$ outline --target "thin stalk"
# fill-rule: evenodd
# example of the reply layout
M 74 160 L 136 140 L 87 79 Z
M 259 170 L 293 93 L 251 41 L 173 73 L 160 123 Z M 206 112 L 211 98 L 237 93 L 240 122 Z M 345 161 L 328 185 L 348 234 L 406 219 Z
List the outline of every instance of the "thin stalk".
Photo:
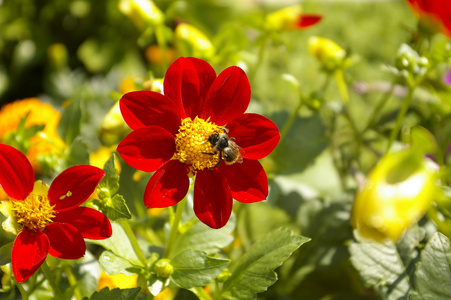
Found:
M 302 106 L 303 102 L 302 95 L 300 98 L 299 96 L 299 101 L 296 107 L 292 112 L 289 118 L 283 127 L 280 133 L 280 137 L 279 144 L 280 144 L 287 134 L 295 121 L 299 111 Z
M 373 125 L 376 120 L 376 119 L 380 114 L 381 111 L 393 94 L 397 81 L 393 81 L 391 84 L 389 91 L 384 94 L 382 99 L 379 102 L 373 111 L 365 128 L 362 132 L 365 132 Z
M 141 263 L 145 266 L 146 266 L 146 260 L 136 238 L 136 237 L 128 222 L 129 221 L 122 221 L 120 223 L 126 234 L 131 244 L 134 251 Z
M 266 49 L 267 40 L 269 39 L 268 33 L 266 31 L 261 41 L 261 42 L 257 58 L 257 61 L 253 68 L 252 68 L 248 74 L 249 81 L 253 81 L 258 70 L 261 66 L 264 60 Z
M 411 101 L 413 97 L 413 93 L 415 89 L 415 87 L 410 87 L 409 90 L 408 94 L 404 100 L 401 109 L 398 114 L 396 121 L 395 126 L 391 132 L 389 139 L 389 140 L 385 153 L 386 154 L 388 153 L 395 139 L 398 134 L 405 116 L 410 106 Z
M 164 26 L 158 26 L 156 29 L 156 37 L 157 43 L 160 48 L 162 52 L 162 64 L 163 70 L 166 70 L 168 68 L 169 62 L 168 53 L 167 42 L 165 36 L 164 30 Z
M 41 269 L 43 272 L 50 285 L 50 286 L 53 291 L 56 300 L 57 299 L 65 299 L 64 295 L 60 290 L 56 282 L 52 272 L 47 264 L 46 260 L 45 262 L 41 265 Z
M 166 248 L 164 252 L 163 257 L 168 257 L 172 250 L 173 246 L 178 234 L 178 230 L 179 226 L 187 199 L 186 195 L 177 205 L 176 211 L 173 220 L 171 224 L 171 229 L 169 237 L 167 243 Z
M 81 300 L 82 298 L 80 291 L 77 284 L 77 280 L 69 266 L 67 266 L 64 268 L 64 272 L 65 272 L 69 282 L 72 287 L 74 287 L 74 295 L 77 300 Z
M 339 91 L 341 97 L 344 103 L 347 104 L 349 101 L 349 97 L 347 89 L 347 86 L 344 80 L 343 71 L 340 69 L 335 72 L 335 77 Z
M 22 297 L 22 300 L 27 300 L 29 299 L 29 295 L 27 291 L 24 288 L 21 283 L 16 282 L 16 285 Z
M 195 287 L 190 289 L 200 300 L 212 300 L 211 296 L 207 293 L 203 287 Z

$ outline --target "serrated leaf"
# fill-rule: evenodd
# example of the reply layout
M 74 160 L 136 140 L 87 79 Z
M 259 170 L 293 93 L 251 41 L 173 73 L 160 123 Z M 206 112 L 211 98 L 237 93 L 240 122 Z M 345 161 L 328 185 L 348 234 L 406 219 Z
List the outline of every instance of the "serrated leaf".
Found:
M 206 285 L 219 275 L 224 268 L 226 268 L 230 261 L 226 259 L 209 257 L 205 252 L 192 250 L 188 249 L 175 256 L 171 261 L 174 271 L 171 276 L 171 279 L 177 284 L 183 288 L 187 289 Z
M 106 174 L 105 176 L 99 184 L 97 190 L 98 196 L 99 194 L 100 199 L 111 198 L 117 191 L 119 187 L 119 176 L 116 169 L 115 164 L 115 154 L 113 153 L 109 159 L 105 164 L 103 169 Z
M 99 261 L 100 265 L 107 275 L 112 275 L 121 273 L 129 276 L 137 274 L 140 272 L 140 266 L 134 265 L 130 261 L 115 254 L 109 250 L 105 250 L 100 256 Z
M 131 219 L 131 214 L 125 200 L 122 195 L 117 194 L 115 195 L 114 195 L 112 199 L 104 203 L 104 207 L 102 210 L 108 218 L 112 221 L 119 221 Z
M 0 248 L 0 266 L 11 262 L 11 254 L 12 250 L 13 242 L 6 244 L 1 247 Z
M 111 223 L 113 233 L 111 237 L 107 239 L 103 240 L 90 240 L 91 243 L 97 244 L 103 247 L 108 250 L 111 250 L 114 254 L 127 260 L 131 263 L 138 266 L 143 266 L 134 251 L 130 241 L 127 236 L 123 228 L 117 223 Z
M 116 288 L 112 290 L 111 290 L 107 287 L 106 287 L 101 290 L 91 295 L 90 300 L 110 300 L 114 299 L 127 300 L 131 300 L 136 299 L 139 293 L 141 288 L 140 287 L 127 289 L 122 289 Z
M 391 242 L 381 243 L 366 241 L 359 243 L 352 243 L 349 248 L 351 255 L 351 261 L 360 274 L 365 283 L 378 289 L 384 299 L 396 299 L 405 298 L 409 292 L 410 288 L 409 279 L 403 260 L 395 244 Z
M 81 122 L 81 106 L 79 100 L 75 100 L 64 109 L 57 129 L 58 134 L 65 142 L 68 145 L 72 144 L 76 136 L 78 136 L 80 132 Z
M 230 244 L 233 240 L 232 234 L 235 227 L 235 223 L 236 217 L 232 214 L 230 219 L 226 225 L 219 229 L 213 229 L 209 227 L 201 222 L 197 222 L 188 230 L 176 240 L 173 249 L 174 249 L 173 253 L 176 255 L 188 249 L 195 250 L 199 250 L 207 253 L 208 254 L 217 253 L 221 249 Z
M 435 233 L 425 247 L 421 254 L 420 262 L 417 265 L 417 269 L 415 273 L 415 289 L 416 299 L 431 300 L 440 300 L 451 299 L 451 262 L 450 241 L 446 236 L 440 233 Z
M 293 234 L 293 232 L 287 229 L 281 228 L 270 232 L 263 238 L 258 241 L 241 257 L 236 262 L 230 270 L 232 275 L 225 281 L 223 288 L 222 297 L 229 299 L 255 299 L 257 293 L 263 292 L 277 280 L 277 276 L 274 270 L 278 267 L 297 249 L 303 244 L 310 240 L 305 237 Z

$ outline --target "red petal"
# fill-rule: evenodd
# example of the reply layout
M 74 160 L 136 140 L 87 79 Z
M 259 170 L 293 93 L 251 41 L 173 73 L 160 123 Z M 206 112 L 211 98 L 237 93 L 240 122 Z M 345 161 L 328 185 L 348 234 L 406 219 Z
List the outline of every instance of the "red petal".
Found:
M 150 91 L 136 91 L 125 94 L 120 101 L 120 107 L 122 115 L 127 124 L 134 130 L 145 126 L 154 125 L 162 127 L 166 129 L 173 134 L 177 133 L 181 119 L 179 112 L 172 100 L 162 94 Z
M 48 237 L 50 243 L 49 254 L 53 256 L 58 258 L 69 259 L 77 259 L 84 256 L 86 249 L 86 245 L 80 232 L 73 226 L 69 224 L 57 223 L 52 223 L 47 225 L 44 232 Z
M 189 169 L 186 165 L 176 160 L 170 160 L 155 172 L 150 179 L 146 187 L 144 195 L 144 204 L 149 208 L 159 208 L 168 207 L 176 204 L 186 196 L 189 186 L 189 179 L 187 175 L 189 173 Z
M 25 228 L 17 237 L 13 245 L 11 256 L 13 273 L 16 281 L 20 283 L 25 281 L 35 273 L 45 260 L 49 251 L 49 239 L 43 232 L 35 232 Z
M 112 234 L 112 228 L 109 219 L 102 213 L 94 209 L 86 207 L 77 207 L 69 211 L 61 212 L 57 214 L 53 221 L 56 223 L 66 223 L 71 225 L 75 227 L 81 234 L 83 238 L 87 238 L 91 239 L 98 240 L 109 238 Z
M 54 210 L 61 211 L 69 210 L 74 208 L 85 202 L 94 191 L 98 184 L 105 175 L 104 171 L 96 167 L 87 165 L 79 165 L 68 168 L 55 178 L 49 189 L 48 194 L 49 201 L 51 205 L 55 205 Z
M 247 77 L 244 71 L 238 67 L 230 67 L 221 72 L 211 86 L 206 99 L 204 107 L 201 112 L 200 117 L 204 119 L 211 117 L 211 121 L 219 125 L 224 125 L 234 118 L 243 114 L 246 110 L 249 104 L 251 95 L 251 88 Z
M 323 16 L 310 14 L 306 14 L 300 16 L 298 21 L 296 25 L 296 27 L 301 28 L 306 28 L 314 25 L 321 21 L 322 17 Z
M 182 57 L 174 62 L 168 69 L 164 79 L 164 94 L 174 101 L 178 107 L 182 118 L 191 117 L 192 119 L 199 114 L 205 100 L 208 90 L 216 77 L 216 73 L 212 67 L 207 62 L 203 60 L 191 57 L 186 58 Z
M 229 130 L 229 136 L 234 137 L 237 145 L 241 147 L 245 152 L 241 154 L 244 158 L 253 159 L 261 159 L 271 153 L 277 145 L 280 139 L 280 134 L 276 125 L 270 120 L 262 115 L 251 113 L 247 113 L 236 118 L 230 122 L 227 126 Z
M 162 165 L 172 157 L 175 151 L 175 147 L 174 136 L 164 128 L 156 126 L 150 126 L 146 127 L 140 128 L 132 132 L 124 138 L 117 148 L 117 150 L 122 158 L 132 167 L 139 170 L 149 172 L 154 172 Z
M 28 196 L 33 189 L 35 178 L 34 170 L 25 155 L 18 150 L 8 145 L 0 144 L 0 185 L 8 196 L 17 200 L 23 200 Z
M 227 224 L 231 214 L 233 202 L 231 192 L 224 177 L 216 170 L 207 170 L 202 171 L 198 171 L 196 176 L 194 190 L 194 211 L 198 219 L 210 227 L 216 229 L 220 228 Z
M 268 194 L 268 182 L 266 174 L 260 163 L 256 160 L 251 160 L 245 159 L 242 164 L 236 163 L 232 165 L 227 165 L 223 164 L 219 166 L 219 171 L 224 175 L 226 179 L 232 194 L 232 197 L 238 201 L 245 203 L 251 203 L 265 200 Z

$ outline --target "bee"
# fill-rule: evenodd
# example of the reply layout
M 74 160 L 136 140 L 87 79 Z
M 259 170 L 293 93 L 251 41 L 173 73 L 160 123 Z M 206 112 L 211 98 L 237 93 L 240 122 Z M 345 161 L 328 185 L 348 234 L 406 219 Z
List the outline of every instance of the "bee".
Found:
M 206 132 L 208 136 L 208 141 L 212 145 L 214 152 L 210 153 L 203 152 L 203 154 L 211 155 L 215 155 L 219 153 L 219 161 L 212 169 L 216 168 L 220 164 L 223 159 L 227 165 L 231 165 L 235 163 L 242 163 L 243 159 L 242 154 L 244 153 L 243 149 L 234 142 L 235 138 L 233 137 L 229 138 L 228 133 L 228 129 L 223 127 L 221 133 L 216 130 L 211 135 Z

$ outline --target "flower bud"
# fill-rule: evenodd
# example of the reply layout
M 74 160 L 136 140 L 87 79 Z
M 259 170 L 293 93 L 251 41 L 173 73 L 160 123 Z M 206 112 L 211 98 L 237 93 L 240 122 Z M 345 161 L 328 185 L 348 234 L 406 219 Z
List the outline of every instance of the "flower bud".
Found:
M 419 220 L 425 213 L 438 191 L 437 181 L 438 177 L 437 167 L 429 159 L 425 158 L 415 151 L 406 150 L 404 151 L 390 154 L 382 159 L 369 175 L 363 189 L 357 193 L 352 213 L 352 220 L 353 226 L 362 237 L 380 241 L 388 239 L 396 241 L 404 231 Z
M 329 71 L 333 71 L 338 68 L 342 66 L 346 55 L 346 51 L 339 46 L 334 42 L 328 39 L 314 36 L 311 36 L 308 43 L 310 53 L 322 64 L 325 69 Z
M 153 26 L 154 27 L 163 24 L 164 20 L 164 15 L 162 11 L 150 0 L 120 0 L 119 7 L 120 11 L 125 15 L 129 17 L 139 29 L 143 30 L 149 26 Z
M 301 14 L 302 9 L 301 5 L 294 5 L 275 11 L 267 15 L 265 22 L 265 29 L 271 31 L 287 31 L 305 28 L 316 24 L 321 20 L 321 16 L 317 15 L 313 15 Z
M 161 259 L 155 263 L 154 268 L 155 271 L 158 278 L 168 278 L 173 272 L 174 271 L 169 259 Z
M 181 56 L 189 56 L 203 58 L 210 58 L 215 54 L 215 49 L 213 45 L 206 35 L 199 30 L 195 27 L 190 24 L 186 23 L 180 23 L 175 30 L 175 45 L 177 50 Z

